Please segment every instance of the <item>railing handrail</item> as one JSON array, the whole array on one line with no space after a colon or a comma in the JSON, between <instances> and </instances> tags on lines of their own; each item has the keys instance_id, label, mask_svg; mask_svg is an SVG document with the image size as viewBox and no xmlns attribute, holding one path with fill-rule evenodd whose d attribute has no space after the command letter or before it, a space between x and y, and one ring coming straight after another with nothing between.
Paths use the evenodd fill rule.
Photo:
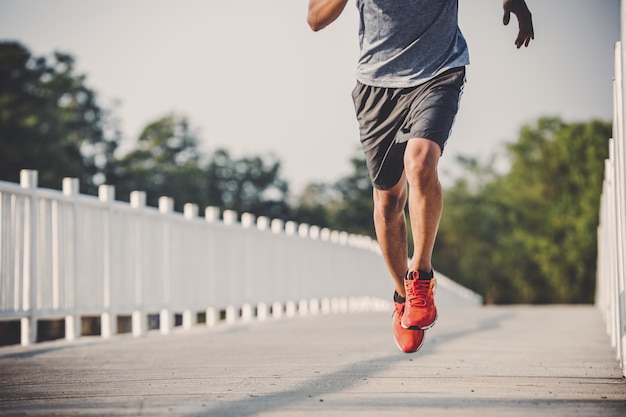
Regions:
<instances>
[{"instance_id":1,"label":"railing handrail","mask_svg":"<svg viewBox=\"0 0 626 417\"><path fill-rule=\"evenodd\" d=\"M65 318L68 323L66 338L74 338L80 335L80 317L84 315L103 315L103 335L115 333L115 316L122 313L140 317L133 324L133 332L138 335L145 331L144 314L156 310L165 323L164 333L176 312L189 316L192 311L205 310L210 316L220 309L232 315L235 309L249 310L261 306L275 306L289 313L298 304L302 311L309 310L305 303L319 302L318 308L347 305L357 297L373 300L373 305L382 305L375 300L385 292L384 279L380 279L384 269L376 242L367 237L274 219L257 218L246 212L237 221L237 213L226 210L222 221L216 207L206 207L204 220L198 216L198 206L186 204L184 213L173 212L173 199L160 198L158 209L145 206L145 193L133 192L130 204L114 200L114 187L102 186L98 197L78 194L77 180L64 181L64 191L37 188L37 171L23 170L20 185L0 181L0 284L3 292L0 304L0 319L18 319L22 321L22 345L37 341L37 320L41 318ZM345 285L358 277L359 285ZM320 265L310 265L312 257Z\"/></svg>"}]
</instances>

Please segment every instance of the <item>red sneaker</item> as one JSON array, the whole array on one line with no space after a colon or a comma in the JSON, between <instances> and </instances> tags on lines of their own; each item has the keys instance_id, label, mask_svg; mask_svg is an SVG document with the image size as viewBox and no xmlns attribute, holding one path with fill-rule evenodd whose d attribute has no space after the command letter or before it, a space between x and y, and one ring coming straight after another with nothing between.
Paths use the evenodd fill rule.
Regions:
<instances>
[{"instance_id":1,"label":"red sneaker","mask_svg":"<svg viewBox=\"0 0 626 417\"><path fill-rule=\"evenodd\" d=\"M432 277L432 273L427 273L415 271L408 273L404 281L406 294L406 305L404 313L401 320L401 324L404 329L418 330L416 329L425 330L433 326L437 317L437 312L434 300L435 286L436 282L434 277ZM424 276L430 278L424 279Z\"/></svg>"},{"instance_id":2,"label":"red sneaker","mask_svg":"<svg viewBox=\"0 0 626 417\"><path fill-rule=\"evenodd\" d=\"M392 319L393 321L392 325L394 338L397 346L403 353L412 353L418 351L422 345L425 333L423 330L414 330L404 329L401 324L401 320L405 307L405 303L400 303L394 300L394 305L395 307Z\"/></svg>"}]
</instances>

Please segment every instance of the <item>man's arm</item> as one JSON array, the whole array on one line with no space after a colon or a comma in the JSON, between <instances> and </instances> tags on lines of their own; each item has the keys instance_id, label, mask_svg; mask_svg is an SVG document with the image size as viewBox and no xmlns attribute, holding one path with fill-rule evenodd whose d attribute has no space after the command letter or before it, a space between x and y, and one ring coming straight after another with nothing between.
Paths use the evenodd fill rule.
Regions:
<instances>
[{"instance_id":1,"label":"man's arm","mask_svg":"<svg viewBox=\"0 0 626 417\"><path fill-rule=\"evenodd\" d=\"M337 19L342 12L348 0L309 0L308 9L307 21L310 27L314 31L319 31L327 26Z\"/></svg>"},{"instance_id":2,"label":"man's arm","mask_svg":"<svg viewBox=\"0 0 626 417\"><path fill-rule=\"evenodd\" d=\"M503 6L504 12L503 21L504 25L508 25L510 18L510 14L512 13L516 15L519 25L519 30L518 35L515 41L515 44L518 49L523 45L527 47L529 44L531 39L534 39L534 30L532 20L532 16L524 0L503 0Z\"/></svg>"}]
</instances>

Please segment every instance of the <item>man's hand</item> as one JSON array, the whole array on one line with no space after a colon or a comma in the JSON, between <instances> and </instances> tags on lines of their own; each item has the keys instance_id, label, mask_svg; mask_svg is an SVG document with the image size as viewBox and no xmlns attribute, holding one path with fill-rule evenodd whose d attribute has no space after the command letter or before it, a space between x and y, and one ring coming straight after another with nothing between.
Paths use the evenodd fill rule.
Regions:
<instances>
[{"instance_id":1,"label":"man's hand","mask_svg":"<svg viewBox=\"0 0 626 417\"><path fill-rule=\"evenodd\" d=\"M503 21L504 25L508 25L511 13L516 15L519 25L519 30L518 35L515 41L515 45L519 49L523 44L526 48L529 44L531 39L534 39L534 32L532 20L532 16L524 0L503 0L503 6L504 12Z\"/></svg>"}]
</instances>

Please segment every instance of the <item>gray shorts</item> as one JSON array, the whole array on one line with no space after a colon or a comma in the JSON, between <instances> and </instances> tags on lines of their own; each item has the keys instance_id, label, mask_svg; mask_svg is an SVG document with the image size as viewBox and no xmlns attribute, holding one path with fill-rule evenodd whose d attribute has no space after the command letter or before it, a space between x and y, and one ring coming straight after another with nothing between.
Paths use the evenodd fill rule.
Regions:
<instances>
[{"instance_id":1,"label":"gray shorts","mask_svg":"<svg viewBox=\"0 0 626 417\"><path fill-rule=\"evenodd\" d=\"M388 88L368 86L358 82L352 93L353 100L360 129L360 138L371 180L374 186L379 189L388 189L394 186L401 178L404 168L403 159L407 141L412 138L422 138L434 141L441 147L442 153L450 134L459 106L459 102L465 82L465 67L450 69L422 85L409 88Z\"/></svg>"}]
</instances>

